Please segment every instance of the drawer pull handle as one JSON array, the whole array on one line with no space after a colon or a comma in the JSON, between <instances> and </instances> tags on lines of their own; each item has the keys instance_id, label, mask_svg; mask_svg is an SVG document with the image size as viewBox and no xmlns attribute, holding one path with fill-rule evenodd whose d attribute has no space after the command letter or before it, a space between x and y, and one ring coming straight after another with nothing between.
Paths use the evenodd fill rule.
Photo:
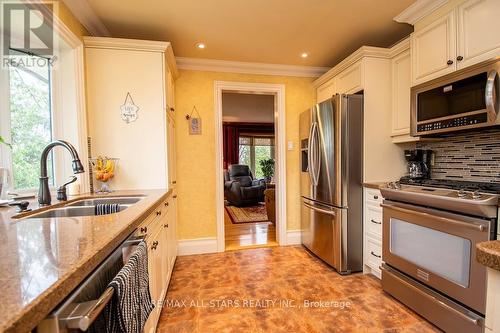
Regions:
<instances>
[{"instance_id":1,"label":"drawer pull handle","mask_svg":"<svg viewBox=\"0 0 500 333\"><path fill-rule=\"evenodd\" d=\"M177 197L177 195L174 195L173 198L176 199Z\"/></svg>"},{"instance_id":2,"label":"drawer pull handle","mask_svg":"<svg viewBox=\"0 0 500 333\"><path fill-rule=\"evenodd\" d=\"M378 195L374 195L373 198L373 199L378 200L379 198L379 196Z\"/></svg>"},{"instance_id":3,"label":"drawer pull handle","mask_svg":"<svg viewBox=\"0 0 500 333\"><path fill-rule=\"evenodd\" d=\"M141 227L140 230L141 233L147 233L147 227Z\"/></svg>"},{"instance_id":4,"label":"drawer pull handle","mask_svg":"<svg viewBox=\"0 0 500 333\"><path fill-rule=\"evenodd\" d=\"M371 219L371 222L375 224L381 225L382 223L383 222L379 222L373 219Z\"/></svg>"},{"instance_id":5,"label":"drawer pull handle","mask_svg":"<svg viewBox=\"0 0 500 333\"><path fill-rule=\"evenodd\" d=\"M379 258L381 258L381 256L376 254L372 251L370 252L372 256Z\"/></svg>"},{"instance_id":6,"label":"drawer pull handle","mask_svg":"<svg viewBox=\"0 0 500 333\"><path fill-rule=\"evenodd\" d=\"M176 182L177 181L172 181L172 185L173 183L175 186Z\"/></svg>"}]
</instances>

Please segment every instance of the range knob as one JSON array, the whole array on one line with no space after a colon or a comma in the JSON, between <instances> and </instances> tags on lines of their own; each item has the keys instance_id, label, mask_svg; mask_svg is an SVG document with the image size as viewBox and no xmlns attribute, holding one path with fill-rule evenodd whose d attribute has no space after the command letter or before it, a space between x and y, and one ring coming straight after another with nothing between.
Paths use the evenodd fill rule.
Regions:
<instances>
[{"instance_id":1,"label":"range knob","mask_svg":"<svg viewBox=\"0 0 500 333\"><path fill-rule=\"evenodd\" d=\"M465 190L461 189L460 189L457 194L459 198L466 198L467 196L467 192Z\"/></svg>"},{"instance_id":2,"label":"range knob","mask_svg":"<svg viewBox=\"0 0 500 333\"><path fill-rule=\"evenodd\" d=\"M480 190L477 190L472 193L472 197L474 200L478 200L482 198L482 194L478 191Z\"/></svg>"}]
</instances>

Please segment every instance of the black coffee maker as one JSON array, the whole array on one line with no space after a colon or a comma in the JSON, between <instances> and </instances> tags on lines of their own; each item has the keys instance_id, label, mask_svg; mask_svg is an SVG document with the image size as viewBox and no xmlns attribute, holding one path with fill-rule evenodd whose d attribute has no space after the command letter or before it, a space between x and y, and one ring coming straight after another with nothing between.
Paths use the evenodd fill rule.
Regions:
<instances>
[{"instance_id":1,"label":"black coffee maker","mask_svg":"<svg viewBox=\"0 0 500 333\"><path fill-rule=\"evenodd\" d=\"M430 177L430 169L433 151L431 150L416 149L414 150L405 150L405 157L408 164L408 177L411 179L426 179Z\"/></svg>"}]
</instances>

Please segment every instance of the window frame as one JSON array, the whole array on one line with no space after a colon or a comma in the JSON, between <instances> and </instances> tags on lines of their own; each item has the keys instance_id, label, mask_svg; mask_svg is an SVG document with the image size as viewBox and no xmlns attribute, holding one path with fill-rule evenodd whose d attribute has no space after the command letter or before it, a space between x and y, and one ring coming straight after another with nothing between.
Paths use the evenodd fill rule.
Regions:
<instances>
[{"instance_id":1,"label":"window frame","mask_svg":"<svg viewBox=\"0 0 500 333\"><path fill-rule=\"evenodd\" d=\"M9 70L3 69L2 68L1 73L0 83L3 88L2 95L2 105L0 105L0 134L4 137L7 142L12 142L11 127L10 91L10 79ZM35 194L38 190L38 186L31 188L14 188L13 163L12 153L10 148L3 145L0 148L0 167L6 168L11 172L10 177L10 186L9 193L22 194ZM55 98L54 79L57 74L53 67L49 66L49 82L50 112L51 141L59 136L58 130L55 125L58 120L60 109L55 107ZM57 183L60 178L60 167L57 162L55 153L52 153L52 165L54 172L54 178L49 188L54 191L57 187ZM12 48L13 51L21 53L24 51ZM38 164L35 168L39 168ZM33 54L35 56L39 55Z\"/></svg>"},{"instance_id":2,"label":"window frame","mask_svg":"<svg viewBox=\"0 0 500 333\"><path fill-rule=\"evenodd\" d=\"M70 142L74 144L85 167L85 172L78 175L81 192L86 194L90 189L90 182L88 162L88 148L89 142L87 124L84 73L84 49L83 40L70 30L60 19L57 15L52 16L52 11L42 3L35 3L31 6L39 10L40 16L52 18L57 48L60 56L58 60L63 60L63 69L52 67L51 75L52 81L51 91L52 127L52 139L66 138L70 132L71 136ZM6 112L0 112L0 133L7 142L11 142L10 129L10 89L8 71L1 69L0 74L0 108ZM66 156L67 152L61 149L53 149L54 165L54 186L51 186L51 190L55 190L58 184L72 175L71 168L71 160ZM12 171L12 163L11 154L6 145L0 145L0 167L5 167ZM36 193L37 189L29 189L25 190L15 190L17 194L28 194ZM69 117L65 113L69 104L73 112ZM77 122L68 126L64 126L68 120Z\"/></svg>"},{"instance_id":3,"label":"window frame","mask_svg":"<svg viewBox=\"0 0 500 333\"><path fill-rule=\"evenodd\" d=\"M249 167L254 177L256 177L256 168L255 147L256 147L255 142L256 139L270 139L272 144L270 144L270 153L271 157L269 158L275 159L275 139L274 135L258 134L251 134L243 133L239 135L238 142L238 152L241 146L250 146L250 163ZM248 145L240 144L240 138L250 138L250 144ZM241 164L240 160L237 162ZM260 144L256 146L261 146Z\"/></svg>"}]
</instances>

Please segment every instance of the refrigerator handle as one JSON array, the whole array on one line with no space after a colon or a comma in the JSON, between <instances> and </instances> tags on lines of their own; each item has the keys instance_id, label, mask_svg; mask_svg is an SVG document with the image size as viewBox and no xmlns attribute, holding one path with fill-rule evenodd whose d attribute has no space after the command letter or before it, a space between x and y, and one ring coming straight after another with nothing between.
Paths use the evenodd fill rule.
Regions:
<instances>
[{"instance_id":1,"label":"refrigerator handle","mask_svg":"<svg viewBox=\"0 0 500 333\"><path fill-rule=\"evenodd\" d=\"M327 214L332 216L336 216L336 213L333 211L328 210L319 208L305 202L303 202L304 205L312 210L317 211L321 213Z\"/></svg>"},{"instance_id":2,"label":"refrigerator handle","mask_svg":"<svg viewBox=\"0 0 500 333\"><path fill-rule=\"evenodd\" d=\"M315 161L314 164L315 169L314 172L315 178L314 182L315 186L318 186L321 167L321 151L319 148L319 144L320 140L319 135L318 123L317 122L315 123L314 140Z\"/></svg>"},{"instance_id":3,"label":"refrigerator handle","mask_svg":"<svg viewBox=\"0 0 500 333\"><path fill-rule=\"evenodd\" d=\"M318 183L319 174L317 174L318 155L317 138L317 134L316 136L318 126L316 121L315 123L314 121L312 128L311 138L311 151L312 159L311 157L312 184L317 187Z\"/></svg>"},{"instance_id":4,"label":"refrigerator handle","mask_svg":"<svg viewBox=\"0 0 500 333\"><path fill-rule=\"evenodd\" d=\"M308 154L308 171L311 183L312 184L314 185L314 179L313 170L312 163L313 165L312 159L313 161L312 154L312 147L313 135L314 123L312 123L309 132L307 156Z\"/></svg>"}]
</instances>

